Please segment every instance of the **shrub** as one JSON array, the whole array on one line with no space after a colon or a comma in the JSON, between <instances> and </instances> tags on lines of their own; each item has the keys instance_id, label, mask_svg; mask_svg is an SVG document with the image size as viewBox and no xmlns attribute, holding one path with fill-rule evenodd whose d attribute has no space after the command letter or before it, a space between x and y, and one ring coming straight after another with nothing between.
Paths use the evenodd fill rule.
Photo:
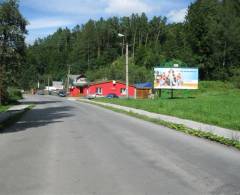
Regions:
<instances>
[{"instance_id":1,"label":"shrub","mask_svg":"<svg viewBox=\"0 0 240 195\"><path fill-rule=\"evenodd\" d=\"M22 99L22 95L21 90L13 87L9 87L7 91L8 91L8 101L9 103L14 102L15 102L20 99Z\"/></svg>"},{"instance_id":2,"label":"shrub","mask_svg":"<svg viewBox=\"0 0 240 195\"><path fill-rule=\"evenodd\" d=\"M234 83L235 87L240 89L240 68L235 68L231 70L232 75L234 75L229 79Z\"/></svg>"}]
</instances>

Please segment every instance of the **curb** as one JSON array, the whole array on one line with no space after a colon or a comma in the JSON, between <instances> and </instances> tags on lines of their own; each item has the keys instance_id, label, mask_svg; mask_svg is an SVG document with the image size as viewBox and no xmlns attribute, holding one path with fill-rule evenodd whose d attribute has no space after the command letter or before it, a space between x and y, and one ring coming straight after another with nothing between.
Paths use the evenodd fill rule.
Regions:
<instances>
[{"instance_id":1,"label":"curb","mask_svg":"<svg viewBox=\"0 0 240 195\"><path fill-rule=\"evenodd\" d=\"M232 140L240 141L240 132L212 125L205 124L200 122L193 121L185 119L181 119L173 116L169 116L161 114L154 113L139 109L123 106L115 104L100 102L92 101L83 99L79 100L79 101L93 104L103 106L107 106L112 108L119 109L123 111L140 115L148 117L152 119L155 119L178 125L183 125L188 128L193 129L193 130L202 132L209 133Z\"/></svg>"},{"instance_id":2,"label":"curb","mask_svg":"<svg viewBox=\"0 0 240 195\"><path fill-rule=\"evenodd\" d=\"M22 114L28 110L30 108L31 108L32 105L26 105L20 109L19 108L17 109L11 108L5 112L1 113L0 114L0 129L2 130L1 124L2 125L4 126L4 123L7 123L7 121L14 117Z\"/></svg>"}]
</instances>

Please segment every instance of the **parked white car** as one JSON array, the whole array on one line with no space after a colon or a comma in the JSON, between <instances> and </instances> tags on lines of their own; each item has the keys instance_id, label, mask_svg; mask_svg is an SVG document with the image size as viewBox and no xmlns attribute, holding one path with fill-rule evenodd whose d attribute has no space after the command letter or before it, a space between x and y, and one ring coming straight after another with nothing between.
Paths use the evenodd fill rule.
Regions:
<instances>
[{"instance_id":1,"label":"parked white car","mask_svg":"<svg viewBox=\"0 0 240 195\"><path fill-rule=\"evenodd\" d=\"M97 94L88 94L87 99L95 99L97 96Z\"/></svg>"}]
</instances>

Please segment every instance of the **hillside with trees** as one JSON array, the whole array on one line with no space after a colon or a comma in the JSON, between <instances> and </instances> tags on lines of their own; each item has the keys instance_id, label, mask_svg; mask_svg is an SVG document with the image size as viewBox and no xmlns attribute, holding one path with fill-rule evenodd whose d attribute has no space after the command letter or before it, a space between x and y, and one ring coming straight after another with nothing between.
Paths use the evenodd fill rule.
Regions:
<instances>
[{"instance_id":1,"label":"hillside with trees","mask_svg":"<svg viewBox=\"0 0 240 195\"><path fill-rule=\"evenodd\" d=\"M36 87L37 81L45 82L49 76L52 80L65 80L69 64L73 75L82 73L86 74L90 81L104 79L108 79L125 80L125 58L124 60L125 49L124 45L126 42L130 45L129 50L130 62L129 71L131 83L149 81L153 80L152 75L153 67L163 65L167 65L177 63L181 66L195 67L199 67L201 80L229 80L234 82L239 85L240 79L240 55L239 51L240 45L240 2L235 0L198 0L189 5L187 17L183 23L169 23L166 17L158 16L148 18L145 13L139 14L133 14L128 17L112 17L107 19L101 18L98 20L90 20L86 23L81 25L77 25L72 29L64 28L60 28L53 34L45 38L36 40L33 44L27 47L25 59L19 82L20 87L25 88ZM118 37L118 32L125 35L124 39Z\"/></svg>"}]
</instances>

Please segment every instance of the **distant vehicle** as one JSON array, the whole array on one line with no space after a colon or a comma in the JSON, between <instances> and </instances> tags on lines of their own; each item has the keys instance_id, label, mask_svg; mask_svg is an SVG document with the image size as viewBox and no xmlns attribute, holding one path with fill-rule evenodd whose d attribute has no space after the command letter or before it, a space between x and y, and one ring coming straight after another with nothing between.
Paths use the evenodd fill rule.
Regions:
<instances>
[{"instance_id":1,"label":"distant vehicle","mask_svg":"<svg viewBox=\"0 0 240 195\"><path fill-rule=\"evenodd\" d=\"M44 91L43 90L39 90L38 92L37 90L37 95L44 95Z\"/></svg>"},{"instance_id":2,"label":"distant vehicle","mask_svg":"<svg viewBox=\"0 0 240 195\"><path fill-rule=\"evenodd\" d=\"M116 95L117 94L111 93L107 95L106 98L120 98Z\"/></svg>"},{"instance_id":3,"label":"distant vehicle","mask_svg":"<svg viewBox=\"0 0 240 195\"><path fill-rule=\"evenodd\" d=\"M60 91L55 90L53 91L51 91L51 95L57 96L59 92Z\"/></svg>"},{"instance_id":4,"label":"distant vehicle","mask_svg":"<svg viewBox=\"0 0 240 195\"><path fill-rule=\"evenodd\" d=\"M95 94L89 94L87 97L87 99L94 99L98 96Z\"/></svg>"},{"instance_id":5,"label":"distant vehicle","mask_svg":"<svg viewBox=\"0 0 240 195\"><path fill-rule=\"evenodd\" d=\"M66 95L67 95L65 91L59 91L58 94L58 96L62 97L66 97Z\"/></svg>"}]
</instances>

